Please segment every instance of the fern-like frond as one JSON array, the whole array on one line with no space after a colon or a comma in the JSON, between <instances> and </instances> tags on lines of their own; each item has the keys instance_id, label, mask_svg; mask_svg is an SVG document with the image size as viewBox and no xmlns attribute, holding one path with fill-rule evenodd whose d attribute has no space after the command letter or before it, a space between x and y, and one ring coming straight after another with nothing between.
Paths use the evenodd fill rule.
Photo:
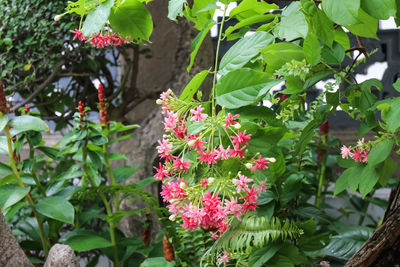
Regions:
<instances>
[{"instance_id":1,"label":"fern-like frond","mask_svg":"<svg viewBox=\"0 0 400 267\"><path fill-rule=\"evenodd\" d=\"M266 216L261 217L253 216L246 216L240 221L236 219L233 221L231 225L225 232L214 244L207 252L204 256L213 258L221 251L236 253L237 252L243 253L245 249L252 247L261 247L266 244L277 240L294 239L303 234L303 230L299 229L296 225L288 220L281 222L278 218L272 217L270 222Z\"/></svg>"}]
</instances>

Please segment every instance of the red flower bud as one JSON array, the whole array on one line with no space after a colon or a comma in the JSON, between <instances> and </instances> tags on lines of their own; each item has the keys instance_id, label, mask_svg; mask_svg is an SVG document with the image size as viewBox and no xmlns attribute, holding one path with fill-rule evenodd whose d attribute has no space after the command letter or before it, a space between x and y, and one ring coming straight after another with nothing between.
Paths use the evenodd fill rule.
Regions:
<instances>
[{"instance_id":1,"label":"red flower bud","mask_svg":"<svg viewBox=\"0 0 400 267\"><path fill-rule=\"evenodd\" d=\"M30 110L29 106L28 106L26 103L24 107L25 111L25 114L29 114Z\"/></svg>"},{"instance_id":2,"label":"red flower bud","mask_svg":"<svg viewBox=\"0 0 400 267\"><path fill-rule=\"evenodd\" d=\"M108 113L106 107L106 100L104 94L104 89L102 84L100 82L98 89L99 108L99 114L100 124L107 126L108 126L109 118Z\"/></svg>"}]
</instances>

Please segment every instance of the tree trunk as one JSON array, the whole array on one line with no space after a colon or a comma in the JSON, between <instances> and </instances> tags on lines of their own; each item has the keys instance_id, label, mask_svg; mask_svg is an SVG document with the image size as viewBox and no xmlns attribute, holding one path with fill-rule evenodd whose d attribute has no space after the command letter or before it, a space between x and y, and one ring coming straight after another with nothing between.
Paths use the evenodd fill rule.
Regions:
<instances>
[{"instance_id":1,"label":"tree trunk","mask_svg":"<svg viewBox=\"0 0 400 267\"><path fill-rule=\"evenodd\" d=\"M186 71L189 61L191 50L191 42L198 33L184 18L176 23L167 18L168 10L168 1L153 1L148 4L149 9L152 14L155 27L151 39L152 43L148 45L146 50L140 47L142 53L139 53L138 74L130 81L134 83L127 87L135 89L135 94L142 97L140 103L133 107L129 113L125 114L124 118L126 122L140 124L140 128L133 133L135 137L119 144L116 149L128 156L127 166L141 165L132 179L125 183L133 183L153 175L153 165L157 157L156 148L157 142L164 134L160 107L155 103L160 93L170 88L179 95L185 86L195 74L202 70L210 68L213 64L214 59L211 38L206 38L195 60L195 64L190 73ZM120 224L120 229L128 236L140 234L139 224L131 216L123 219ZM137 208L138 202L124 201L120 209L129 210ZM157 185L153 185L149 189L155 198L159 197ZM211 89L211 79L205 80L203 88Z\"/></svg>"},{"instance_id":2,"label":"tree trunk","mask_svg":"<svg viewBox=\"0 0 400 267\"><path fill-rule=\"evenodd\" d=\"M359 267L372 266L376 267L399 266L400 262L400 183L395 191L393 190L389 199L389 204L383 221L380 227L377 228L373 234L355 255L347 262L345 266L350 267Z\"/></svg>"},{"instance_id":3,"label":"tree trunk","mask_svg":"<svg viewBox=\"0 0 400 267\"><path fill-rule=\"evenodd\" d=\"M16 240L11 231L1 211L0 212L0 266L17 267L33 266L28 259Z\"/></svg>"}]
</instances>

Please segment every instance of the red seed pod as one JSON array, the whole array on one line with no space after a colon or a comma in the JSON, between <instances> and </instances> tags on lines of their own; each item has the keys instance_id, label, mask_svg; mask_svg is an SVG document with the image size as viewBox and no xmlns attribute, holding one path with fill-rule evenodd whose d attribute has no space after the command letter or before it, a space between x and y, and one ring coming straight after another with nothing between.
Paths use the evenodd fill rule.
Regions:
<instances>
[{"instance_id":1,"label":"red seed pod","mask_svg":"<svg viewBox=\"0 0 400 267\"><path fill-rule=\"evenodd\" d=\"M6 99L5 93L3 87L3 85L0 81L0 112L4 114L7 114L9 111L10 107L7 102Z\"/></svg>"},{"instance_id":2,"label":"red seed pod","mask_svg":"<svg viewBox=\"0 0 400 267\"><path fill-rule=\"evenodd\" d=\"M24 108L25 110L25 114L29 114L30 110L29 106L27 105L29 104L25 104Z\"/></svg>"},{"instance_id":3,"label":"red seed pod","mask_svg":"<svg viewBox=\"0 0 400 267\"><path fill-rule=\"evenodd\" d=\"M174 251L172 245L169 241L167 235L164 235L163 238L163 251L165 260L171 262L175 260L174 255Z\"/></svg>"}]
</instances>

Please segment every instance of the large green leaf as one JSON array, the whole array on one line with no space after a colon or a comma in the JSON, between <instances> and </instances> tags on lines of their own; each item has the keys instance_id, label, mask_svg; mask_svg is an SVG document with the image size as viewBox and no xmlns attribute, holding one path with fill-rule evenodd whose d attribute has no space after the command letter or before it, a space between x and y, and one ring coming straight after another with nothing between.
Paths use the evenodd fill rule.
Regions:
<instances>
[{"instance_id":1,"label":"large green leaf","mask_svg":"<svg viewBox=\"0 0 400 267\"><path fill-rule=\"evenodd\" d=\"M357 18L360 7L360 0L324 0L322 6L325 13L331 20L337 24L347 26L359 23L359 21Z\"/></svg>"},{"instance_id":2,"label":"large green leaf","mask_svg":"<svg viewBox=\"0 0 400 267\"><path fill-rule=\"evenodd\" d=\"M382 168L379 169L379 178L378 182L383 186L386 186L387 184L387 183L392 176L395 171L396 171L398 166L396 162L390 157L388 157L384 162Z\"/></svg>"},{"instance_id":3,"label":"large green leaf","mask_svg":"<svg viewBox=\"0 0 400 267\"><path fill-rule=\"evenodd\" d=\"M280 69L283 65L292 60L302 61L305 57L303 49L295 44L282 42L280 43L272 44L260 50L263 57L265 63L267 63L266 71L272 73L276 70Z\"/></svg>"},{"instance_id":4,"label":"large green leaf","mask_svg":"<svg viewBox=\"0 0 400 267\"><path fill-rule=\"evenodd\" d=\"M107 21L110 14L111 8L112 8L114 4L114 0L108 0L106 1L101 3L95 8L88 13L82 27L82 33L86 36L91 36L96 32L100 32L100 31L103 26Z\"/></svg>"},{"instance_id":5,"label":"large green leaf","mask_svg":"<svg viewBox=\"0 0 400 267\"><path fill-rule=\"evenodd\" d=\"M361 181L362 177L359 175L363 170L365 166L361 165L362 164L358 164L345 170L335 183L334 194L335 195L337 195L348 187L354 192L358 187Z\"/></svg>"},{"instance_id":6,"label":"large green leaf","mask_svg":"<svg viewBox=\"0 0 400 267\"><path fill-rule=\"evenodd\" d=\"M136 167L125 166L114 168L113 171L114 177L117 183L120 183L131 177L137 170L139 167L139 165L134 166Z\"/></svg>"},{"instance_id":7,"label":"large green leaf","mask_svg":"<svg viewBox=\"0 0 400 267\"><path fill-rule=\"evenodd\" d=\"M0 132L2 131L7 124L8 122L8 117L5 113L4 115L1 115L0 120Z\"/></svg>"},{"instance_id":8,"label":"large green leaf","mask_svg":"<svg viewBox=\"0 0 400 267\"><path fill-rule=\"evenodd\" d=\"M49 129L46 123L42 120L40 118L27 115L21 115L23 116L18 116L13 119L9 121L9 126L13 127L10 134L14 135L18 134L18 133L31 130L40 132L41 131L49 131Z\"/></svg>"},{"instance_id":9,"label":"large green leaf","mask_svg":"<svg viewBox=\"0 0 400 267\"><path fill-rule=\"evenodd\" d=\"M368 155L368 165L376 165L384 161L389 155L393 147L394 143L394 141L389 139L383 139L383 140L377 143L371 150Z\"/></svg>"},{"instance_id":10,"label":"large green leaf","mask_svg":"<svg viewBox=\"0 0 400 267\"><path fill-rule=\"evenodd\" d=\"M397 97L392 99L380 101L375 104L375 106L381 106L381 108L384 104L388 109L389 110L383 109L381 112L382 119L387 123L388 129L390 131L395 131L400 125L399 115L400 113L400 97Z\"/></svg>"},{"instance_id":11,"label":"large green leaf","mask_svg":"<svg viewBox=\"0 0 400 267\"><path fill-rule=\"evenodd\" d=\"M254 34L245 37L240 40L231 47L221 60L219 68L219 74L224 75L233 70L241 68L246 64L253 58L260 53L258 49L265 47L274 41L274 37L270 34L265 32L255 32Z\"/></svg>"},{"instance_id":12,"label":"large green leaf","mask_svg":"<svg viewBox=\"0 0 400 267\"><path fill-rule=\"evenodd\" d=\"M273 10L277 10L280 8L275 4L269 4L265 2L256 0L242 0L239 5L233 9L231 11L229 15L236 18L236 19L241 20L252 17L258 15L262 15L268 12L273 9Z\"/></svg>"},{"instance_id":13,"label":"large green leaf","mask_svg":"<svg viewBox=\"0 0 400 267\"><path fill-rule=\"evenodd\" d=\"M194 63L194 60L200 48L203 41L212 27L213 26L215 25L215 22L211 20L205 25L205 26L198 34L192 42L192 50L190 57L190 62L188 67L187 68L188 73L191 69Z\"/></svg>"},{"instance_id":14,"label":"large green leaf","mask_svg":"<svg viewBox=\"0 0 400 267\"><path fill-rule=\"evenodd\" d=\"M303 43L303 48L304 52L307 62L313 66L317 64L318 64L319 61L321 57L321 47L318 39L316 35L312 34L308 34L305 39Z\"/></svg>"},{"instance_id":15,"label":"large green leaf","mask_svg":"<svg viewBox=\"0 0 400 267\"><path fill-rule=\"evenodd\" d=\"M373 38L378 39L376 34L378 29L378 19L375 18L369 15L364 11L361 8L359 11L358 18L360 22L359 23L347 26L346 27L350 32L356 35L363 37Z\"/></svg>"},{"instance_id":16,"label":"large green leaf","mask_svg":"<svg viewBox=\"0 0 400 267\"><path fill-rule=\"evenodd\" d=\"M172 20L176 21L176 17L184 15L183 14L183 4L186 3L186 0L170 0L168 4L168 17L171 21Z\"/></svg>"},{"instance_id":17,"label":"large green leaf","mask_svg":"<svg viewBox=\"0 0 400 267\"><path fill-rule=\"evenodd\" d=\"M300 2L293 2L283 10L282 15L280 23L275 27L273 31L276 36L280 39L284 39L288 41L298 38L305 38L308 32L308 24L303 13L300 10Z\"/></svg>"},{"instance_id":18,"label":"large green leaf","mask_svg":"<svg viewBox=\"0 0 400 267\"><path fill-rule=\"evenodd\" d=\"M374 167L368 164L362 171L360 174L359 174L362 180L359 186L359 190L363 198L370 192L371 192L374 187L378 181L379 179L379 175L376 171Z\"/></svg>"},{"instance_id":19,"label":"large green leaf","mask_svg":"<svg viewBox=\"0 0 400 267\"><path fill-rule=\"evenodd\" d=\"M332 48L327 47L329 46L324 46L322 49L321 54L323 61L328 64L335 65L341 64L341 63L344 59L345 55L345 51L343 47L338 43L334 42Z\"/></svg>"},{"instance_id":20,"label":"large green leaf","mask_svg":"<svg viewBox=\"0 0 400 267\"><path fill-rule=\"evenodd\" d=\"M175 265L175 261L170 262L165 260L165 258L163 257L155 257L153 258L148 258L141 263L140 266L141 267L161 267L159 266L168 267L174 267Z\"/></svg>"},{"instance_id":21,"label":"large green leaf","mask_svg":"<svg viewBox=\"0 0 400 267\"><path fill-rule=\"evenodd\" d=\"M364 10L370 15L376 18L376 19L380 19L385 20L392 16L395 16L397 11L396 2L396 0L361 0L361 6L363 10Z\"/></svg>"},{"instance_id":22,"label":"large green leaf","mask_svg":"<svg viewBox=\"0 0 400 267\"><path fill-rule=\"evenodd\" d=\"M130 37L128 40L130 41L135 40L144 40L148 41L153 30L153 26L152 17L150 13L142 3L138 0L125 0L118 6L114 6L111 10L110 14L109 19L111 26L121 37L125 38Z\"/></svg>"},{"instance_id":23,"label":"large green leaf","mask_svg":"<svg viewBox=\"0 0 400 267\"><path fill-rule=\"evenodd\" d=\"M55 196L45 198L35 205L38 212L47 217L63 222L71 224L75 223L74 222L74 208L70 202L61 197Z\"/></svg>"},{"instance_id":24,"label":"large green leaf","mask_svg":"<svg viewBox=\"0 0 400 267\"><path fill-rule=\"evenodd\" d=\"M252 104L256 102L272 88L272 87L280 82L279 80L270 80L271 76L266 73L257 71L250 69L244 68L235 70L222 77L219 81L216 87L216 98L217 104L233 109Z\"/></svg>"},{"instance_id":25,"label":"large green leaf","mask_svg":"<svg viewBox=\"0 0 400 267\"><path fill-rule=\"evenodd\" d=\"M26 196L30 190L30 187L21 187L17 185L13 184L8 184L0 187L0 208L4 210L18 202Z\"/></svg>"},{"instance_id":26,"label":"large green leaf","mask_svg":"<svg viewBox=\"0 0 400 267\"><path fill-rule=\"evenodd\" d=\"M93 249L104 248L112 246L112 243L108 240L98 235L94 232L88 231L75 231L77 232L69 233L67 237L63 237L64 240L61 242L63 243L70 246L74 251L80 251L78 252L93 250Z\"/></svg>"},{"instance_id":27,"label":"large green leaf","mask_svg":"<svg viewBox=\"0 0 400 267\"><path fill-rule=\"evenodd\" d=\"M194 76L191 81L187 84L179 98L181 100L188 102L192 101L193 97L209 73L209 71L208 70L204 70Z\"/></svg>"},{"instance_id":28,"label":"large green leaf","mask_svg":"<svg viewBox=\"0 0 400 267\"><path fill-rule=\"evenodd\" d=\"M263 264L267 262L279 251L283 244L281 243L271 243L273 244L269 244L266 246L255 250L250 254L249 261L249 266L255 267L259 267L263 266Z\"/></svg>"},{"instance_id":29,"label":"large green leaf","mask_svg":"<svg viewBox=\"0 0 400 267\"><path fill-rule=\"evenodd\" d=\"M233 32L241 28L252 25L258 23L266 22L270 20L275 18L277 16L274 14L267 14L265 15L256 15L245 19L241 21L233 26L227 27L229 28L225 31L225 35L228 36Z\"/></svg>"}]
</instances>

